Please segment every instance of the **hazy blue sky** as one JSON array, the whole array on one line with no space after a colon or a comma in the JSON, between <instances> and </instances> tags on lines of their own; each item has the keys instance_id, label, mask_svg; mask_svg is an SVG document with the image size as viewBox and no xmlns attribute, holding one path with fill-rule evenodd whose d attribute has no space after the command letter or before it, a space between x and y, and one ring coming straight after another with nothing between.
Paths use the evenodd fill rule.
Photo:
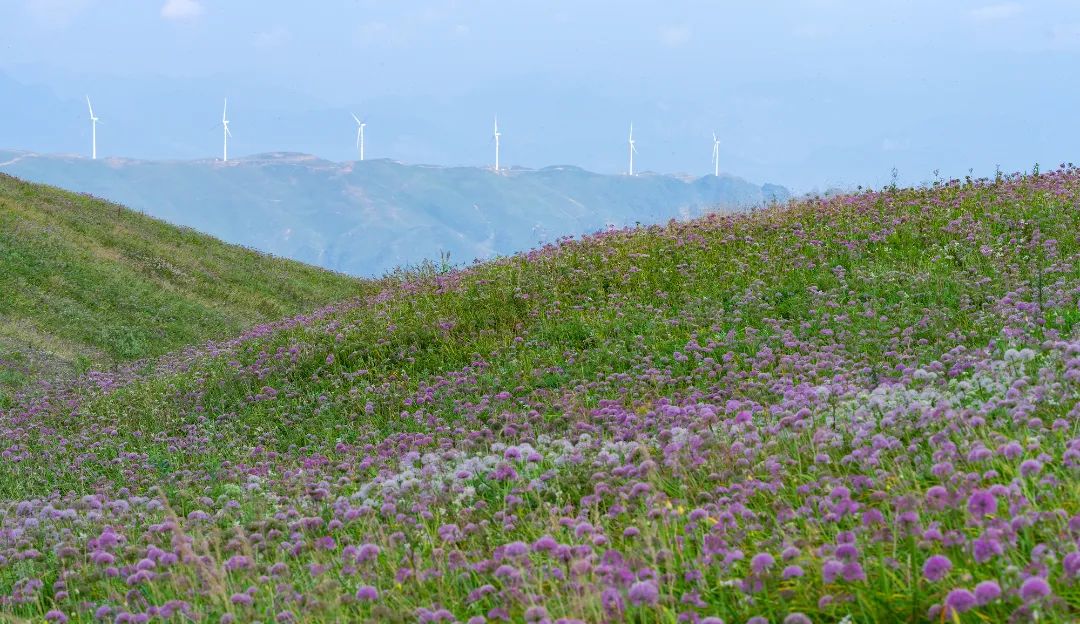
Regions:
<instances>
[{"instance_id":1,"label":"hazy blue sky","mask_svg":"<svg viewBox=\"0 0 1080 624\"><path fill-rule=\"evenodd\" d=\"M424 2L365 0L298 2L255 0L4 0L0 9L0 147L81 153L88 150L89 129L82 94L89 92L101 119L98 150L105 155L164 158L212 157L221 151L217 129L222 96L230 98L231 155L280 150L303 151L338 160L353 158L354 129L349 110L368 117L368 156L443 164L485 164L491 160L491 115L499 113L506 163L529 167L571 163L606 173L626 170L626 127L634 121L640 169L701 175L710 172L711 132L721 135L722 170L759 182L772 181L800 190L838 185L884 184L895 166L905 182L929 181L937 168L945 175L990 174L996 164L1010 170L1075 160L1080 140L1080 2L793 0L769 2L432 0Z\"/></svg>"}]
</instances>

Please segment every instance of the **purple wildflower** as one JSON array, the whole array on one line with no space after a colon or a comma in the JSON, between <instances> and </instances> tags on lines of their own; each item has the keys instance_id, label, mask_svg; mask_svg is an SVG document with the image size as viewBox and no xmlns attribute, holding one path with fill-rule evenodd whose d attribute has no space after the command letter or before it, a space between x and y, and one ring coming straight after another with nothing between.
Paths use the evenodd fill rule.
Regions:
<instances>
[{"instance_id":1,"label":"purple wildflower","mask_svg":"<svg viewBox=\"0 0 1080 624\"><path fill-rule=\"evenodd\" d=\"M992 580L987 580L981 582L976 585L974 592L977 604L981 606L994 601L1002 594L1001 589L997 582Z\"/></svg>"},{"instance_id":2,"label":"purple wildflower","mask_svg":"<svg viewBox=\"0 0 1080 624\"><path fill-rule=\"evenodd\" d=\"M945 603L948 608L958 613L963 613L975 606L977 602L976 595L964 588L951 590L946 597Z\"/></svg>"},{"instance_id":3,"label":"purple wildflower","mask_svg":"<svg viewBox=\"0 0 1080 624\"><path fill-rule=\"evenodd\" d=\"M972 551L973 557L977 563L985 563L995 556L1003 554L1004 550L999 540L991 536L981 536L972 542Z\"/></svg>"},{"instance_id":4,"label":"purple wildflower","mask_svg":"<svg viewBox=\"0 0 1080 624\"><path fill-rule=\"evenodd\" d=\"M622 612L624 608L623 600L619 591L612 587L607 587L602 591L600 596L601 602L605 610L610 614L617 614Z\"/></svg>"},{"instance_id":5,"label":"purple wildflower","mask_svg":"<svg viewBox=\"0 0 1080 624\"><path fill-rule=\"evenodd\" d=\"M1050 586L1044 578L1037 576L1032 576L1025 580L1020 587L1020 595L1024 602L1031 602L1049 596L1052 592Z\"/></svg>"},{"instance_id":6,"label":"purple wildflower","mask_svg":"<svg viewBox=\"0 0 1080 624\"><path fill-rule=\"evenodd\" d=\"M825 562L822 566L822 576L825 583L833 583L843 570L843 563L837 560L831 559Z\"/></svg>"},{"instance_id":7,"label":"purple wildflower","mask_svg":"<svg viewBox=\"0 0 1080 624\"><path fill-rule=\"evenodd\" d=\"M939 581L946 576L952 567L951 561L943 555L933 555L925 561L922 571L926 580L933 582Z\"/></svg>"},{"instance_id":8,"label":"purple wildflower","mask_svg":"<svg viewBox=\"0 0 1080 624\"><path fill-rule=\"evenodd\" d=\"M765 573L774 565L775 561L774 557L770 554L766 552L756 554L752 559L750 564L752 571L756 574L761 575Z\"/></svg>"},{"instance_id":9,"label":"purple wildflower","mask_svg":"<svg viewBox=\"0 0 1080 624\"><path fill-rule=\"evenodd\" d=\"M862 581L866 580L866 575L860 563L856 561L851 561L844 564L842 568L841 573L846 582L851 582Z\"/></svg>"},{"instance_id":10,"label":"purple wildflower","mask_svg":"<svg viewBox=\"0 0 1080 624\"><path fill-rule=\"evenodd\" d=\"M379 546L367 542L360 547L356 559L358 563L368 562L378 557L380 550Z\"/></svg>"},{"instance_id":11,"label":"purple wildflower","mask_svg":"<svg viewBox=\"0 0 1080 624\"><path fill-rule=\"evenodd\" d=\"M1042 464L1038 460L1030 459L1021 463L1020 470L1021 475L1025 477L1036 475L1042 470Z\"/></svg>"},{"instance_id":12,"label":"purple wildflower","mask_svg":"<svg viewBox=\"0 0 1080 624\"><path fill-rule=\"evenodd\" d=\"M656 583L652 580L644 580L633 583L628 591L628 597L631 603L635 605L651 605L656 603L659 598L659 591Z\"/></svg>"},{"instance_id":13,"label":"purple wildflower","mask_svg":"<svg viewBox=\"0 0 1080 624\"><path fill-rule=\"evenodd\" d=\"M967 504L968 512L977 517L981 517L994 514L997 509L997 502L995 497L991 492L984 490L976 490L969 496Z\"/></svg>"},{"instance_id":14,"label":"purple wildflower","mask_svg":"<svg viewBox=\"0 0 1080 624\"><path fill-rule=\"evenodd\" d=\"M869 527L875 525L880 524L885 520L883 515L878 509L871 509L864 512L861 517L861 522L864 527Z\"/></svg>"},{"instance_id":15,"label":"purple wildflower","mask_svg":"<svg viewBox=\"0 0 1080 624\"><path fill-rule=\"evenodd\" d=\"M1065 555L1062 562L1065 575L1071 578L1075 578L1080 577L1080 552L1074 551Z\"/></svg>"},{"instance_id":16,"label":"purple wildflower","mask_svg":"<svg viewBox=\"0 0 1080 624\"><path fill-rule=\"evenodd\" d=\"M252 562L248 557L241 555L237 555L228 559L224 564L224 568L228 571L235 571L252 567Z\"/></svg>"},{"instance_id":17,"label":"purple wildflower","mask_svg":"<svg viewBox=\"0 0 1080 624\"><path fill-rule=\"evenodd\" d=\"M527 554L529 549L527 544L524 542L516 541L505 545L503 553L507 556L515 558L523 556Z\"/></svg>"}]
</instances>

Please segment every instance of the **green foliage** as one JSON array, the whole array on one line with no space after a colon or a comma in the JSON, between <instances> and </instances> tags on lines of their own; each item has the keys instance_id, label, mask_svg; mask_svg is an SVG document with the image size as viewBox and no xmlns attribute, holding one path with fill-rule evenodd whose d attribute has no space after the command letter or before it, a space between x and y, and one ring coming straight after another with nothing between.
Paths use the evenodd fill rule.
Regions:
<instances>
[{"instance_id":1,"label":"green foliage","mask_svg":"<svg viewBox=\"0 0 1080 624\"><path fill-rule=\"evenodd\" d=\"M48 379L154 356L211 339L227 337L253 325L277 319L367 291L368 285L352 278L233 246L184 228L178 228L98 199L0 176L0 402L31 379Z\"/></svg>"},{"instance_id":2,"label":"green foliage","mask_svg":"<svg viewBox=\"0 0 1080 624\"><path fill-rule=\"evenodd\" d=\"M7 503L6 527L18 528L38 551L0 569L0 595L30 576L51 585L61 567L79 594L12 604L11 613L39 620L50 607L90 622L91 605L136 611L184 599L206 620L287 621L286 608L302 621L416 621L420 609L447 607L460 622L502 606L518 622L540 601L552 616L595 621L676 621L684 611L742 623L755 614L777 623L796 611L820 621L993 621L1020 620L1035 607L1040 621L1072 621L1080 606L1077 582L1062 573L1061 556L1076 549L1065 522L1080 513L1076 468L1064 455L1076 432L1077 394L1066 343L1078 339L1080 280L1080 174L1069 172L862 194L725 217L604 234L450 273L433 264L383 280L383 291L329 307L326 314L191 354L169 356L110 387L79 386L60 394L70 404L3 414L29 426L10 429L10 461L0 462L0 498ZM88 560L106 523L125 533L126 544L113 550L128 575L153 546L198 553L148 581L108 575ZM581 551L566 561L532 550L514 563L521 580L499 573L506 546L547 536ZM940 609L950 591L992 578L1008 593L962 615ZM629 600L628 584L644 569L658 582L661 597L614 612L600 597L606 589ZM863 578L826 578L824 569L838 545L855 539ZM778 556L790 547L805 575L781 579L779 563L766 573L751 570L757 552ZM976 561L970 542L991 528L1011 537L992 561ZM1053 598L1022 600L1017 589L1046 562ZM997 513L973 515L967 497L999 485ZM955 568L941 581L925 578L921 566L933 554L946 554ZM377 544L382 554L355 567L344 549ZM135 501L97 513L87 497ZM252 567L222 573L228 560L243 554ZM538 451L536 460L510 459L507 447ZM625 577L599 570L611 551ZM379 601L356 600L360 586L378 587ZM949 491L949 504L931 504L934 486ZM1022 460L1045 454L1037 469L1025 476ZM145 339L135 331L115 337L122 347ZM453 541L440 535L449 524L468 530ZM904 511L918 510L919 531L910 529ZM881 514L880 526L845 505ZM1021 456L996 451L1014 442ZM494 476L512 463L515 478ZM487 583L494 593L469 597Z\"/></svg>"}]
</instances>

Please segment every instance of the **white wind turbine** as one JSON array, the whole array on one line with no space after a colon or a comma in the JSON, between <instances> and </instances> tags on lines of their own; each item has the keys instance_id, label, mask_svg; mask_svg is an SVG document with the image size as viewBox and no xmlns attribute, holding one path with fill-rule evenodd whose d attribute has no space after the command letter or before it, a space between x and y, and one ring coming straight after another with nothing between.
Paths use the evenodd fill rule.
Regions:
<instances>
[{"instance_id":1,"label":"white wind turbine","mask_svg":"<svg viewBox=\"0 0 1080 624\"><path fill-rule=\"evenodd\" d=\"M714 176L718 177L719 173L719 141L715 132L713 134L713 147L712 156L714 167Z\"/></svg>"},{"instance_id":2,"label":"white wind turbine","mask_svg":"<svg viewBox=\"0 0 1080 624\"><path fill-rule=\"evenodd\" d=\"M94 114L92 108L88 94L86 97L89 111L90 119L92 123L92 159L96 159L96 126L99 120Z\"/></svg>"},{"instance_id":3,"label":"white wind turbine","mask_svg":"<svg viewBox=\"0 0 1080 624\"><path fill-rule=\"evenodd\" d=\"M223 113L222 117L223 135L224 142L223 149L223 162L227 162L227 147L228 139L231 135L231 133L228 126L229 122L226 117L227 105L227 97L224 102Z\"/></svg>"},{"instance_id":4,"label":"white wind turbine","mask_svg":"<svg viewBox=\"0 0 1080 624\"><path fill-rule=\"evenodd\" d=\"M367 123L362 121L353 113L352 115L358 126L357 138L356 141L359 152L359 160L364 161L364 129Z\"/></svg>"},{"instance_id":5,"label":"white wind turbine","mask_svg":"<svg viewBox=\"0 0 1080 624\"><path fill-rule=\"evenodd\" d=\"M633 126L631 122L630 126L629 137L628 144L629 142L629 175L632 176L634 175L634 170L633 165L634 159L634 155L637 151L635 146L635 142L633 138Z\"/></svg>"},{"instance_id":6,"label":"white wind turbine","mask_svg":"<svg viewBox=\"0 0 1080 624\"><path fill-rule=\"evenodd\" d=\"M494 129L493 138L495 145L495 160L494 171L498 173L500 166L499 162L500 150L500 140L501 134L498 129L497 114L494 119Z\"/></svg>"}]
</instances>

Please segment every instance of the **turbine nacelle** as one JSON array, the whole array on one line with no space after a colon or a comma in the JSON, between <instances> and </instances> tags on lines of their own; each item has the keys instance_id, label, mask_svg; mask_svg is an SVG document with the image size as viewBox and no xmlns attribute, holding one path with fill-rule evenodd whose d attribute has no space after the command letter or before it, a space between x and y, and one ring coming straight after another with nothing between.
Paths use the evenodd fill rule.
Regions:
<instances>
[{"instance_id":1,"label":"turbine nacelle","mask_svg":"<svg viewBox=\"0 0 1080 624\"><path fill-rule=\"evenodd\" d=\"M720 143L716 133L713 131L713 146L712 157L714 168L714 176L719 176L719 145Z\"/></svg>"},{"instance_id":2,"label":"turbine nacelle","mask_svg":"<svg viewBox=\"0 0 1080 624\"><path fill-rule=\"evenodd\" d=\"M357 125L357 131L356 146L359 151L359 157L360 161L364 161L364 129L366 125L366 122L362 120L354 113L351 114Z\"/></svg>"},{"instance_id":3,"label":"turbine nacelle","mask_svg":"<svg viewBox=\"0 0 1080 624\"><path fill-rule=\"evenodd\" d=\"M94 114L90 100L87 94L86 99L89 112L89 116L92 123L92 159L96 159L96 125L100 120Z\"/></svg>"},{"instance_id":4,"label":"turbine nacelle","mask_svg":"<svg viewBox=\"0 0 1080 624\"><path fill-rule=\"evenodd\" d=\"M223 162L227 162L227 152L228 138L232 136L228 126L229 122L227 118L227 98L225 98L224 103L221 123L223 128Z\"/></svg>"},{"instance_id":5,"label":"turbine nacelle","mask_svg":"<svg viewBox=\"0 0 1080 624\"><path fill-rule=\"evenodd\" d=\"M494 118L494 128L492 138L495 144L495 158L494 171L497 172L500 170L500 141L501 133L499 132L498 125L497 114Z\"/></svg>"}]
</instances>

